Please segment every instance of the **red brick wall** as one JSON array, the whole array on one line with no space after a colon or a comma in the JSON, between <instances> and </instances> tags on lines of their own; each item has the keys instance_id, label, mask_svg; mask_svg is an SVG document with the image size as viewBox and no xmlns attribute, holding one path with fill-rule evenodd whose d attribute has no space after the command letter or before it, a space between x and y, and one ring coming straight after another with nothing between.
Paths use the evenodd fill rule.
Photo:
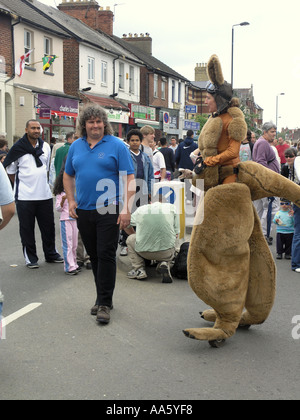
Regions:
<instances>
[{"instance_id":1,"label":"red brick wall","mask_svg":"<svg viewBox=\"0 0 300 420\"><path fill-rule=\"evenodd\" d=\"M14 72L13 65L13 49L12 45L11 26L11 19L8 15L0 14L0 56L4 57L6 66L4 63L0 63L0 73L6 73L8 77L12 76Z\"/></svg>"},{"instance_id":2,"label":"red brick wall","mask_svg":"<svg viewBox=\"0 0 300 420\"><path fill-rule=\"evenodd\" d=\"M59 10L64 12L69 15L74 17L80 20L95 30L99 29L109 35L113 35L113 12L109 10L99 10L99 4L89 4L67 3L63 3L58 6Z\"/></svg>"},{"instance_id":3,"label":"red brick wall","mask_svg":"<svg viewBox=\"0 0 300 420\"><path fill-rule=\"evenodd\" d=\"M79 87L79 73L80 69L79 62L79 45L77 41L73 39L64 41L64 92L70 95L77 96Z\"/></svg>"}]
</instances>

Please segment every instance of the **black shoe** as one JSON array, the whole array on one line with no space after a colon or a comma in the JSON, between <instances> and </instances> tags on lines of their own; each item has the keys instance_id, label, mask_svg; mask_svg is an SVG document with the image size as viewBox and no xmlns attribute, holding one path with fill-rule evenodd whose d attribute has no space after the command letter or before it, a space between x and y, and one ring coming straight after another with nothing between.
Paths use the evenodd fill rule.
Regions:
<instances>
[{"instance_id":1,"label":"black shoe","mask_svg":"<svg viewBox=\"0 0 300 420\"><path fill-rule=\"evenodd\" d=\"M91 270L92 268L92 266L90 262L86 263L86 268L87 270Z\"/></svg>"},{"instance_id":2,"label":"black shoe","mask_svg":"<svg viewBox=\"0 0 300 420\"><path fill-rule=\"evenodd\" d=\"M276 257L276 259L282 259L282 254L277 254Z\"/></svg>"},{"instance_id":3,"label":"black shoe","mask_svg":"<svg viewBox=\"0 0 300 420\"><path fill-rule=\"evenodd\" d=\"M84 266L84 262L80 261L77 261L78 268L79 266L80 268Z\"/></svg>"},{"instance_id":4,"label":"black shoe","mask_svg":"<svg viewBox=\"0 0 300 420\"><path fill-rule=\"evenodd\" d=\"M285 254L285 259L290 260L291 260L291 255L287 254Z\"/></svg>"},{"instance_id":5,"label":"black shoe","mask_svg":"<svg viewBox=\"0 0 300 420\"><path fill-rule=\"evenodd\" d=\"M57 258L50 260L46 260L46 262L51 263L63 263L64 261L63 257L59 256Z\"/></svg>"}]
</instances>

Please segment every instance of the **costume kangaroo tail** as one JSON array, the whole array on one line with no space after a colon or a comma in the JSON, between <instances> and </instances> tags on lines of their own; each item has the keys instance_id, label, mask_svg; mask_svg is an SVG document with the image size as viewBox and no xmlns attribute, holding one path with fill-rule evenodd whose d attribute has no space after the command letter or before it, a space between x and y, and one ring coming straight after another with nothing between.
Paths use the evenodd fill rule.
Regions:
<instances>
[{"instance_id":1,"label":"costume kangaroo tail","mask_svg":"<svg viewBox=\"0 0 300 420\"><path fill-rule=\"evenodd\" d=\"M237 182L246 184L249 188L251 193L251 199L256 200L265 197L285 197L300 207L300 187L293 182L258 163L250 161L238 163L238 171Z\"/></svg>"}]
</instances>

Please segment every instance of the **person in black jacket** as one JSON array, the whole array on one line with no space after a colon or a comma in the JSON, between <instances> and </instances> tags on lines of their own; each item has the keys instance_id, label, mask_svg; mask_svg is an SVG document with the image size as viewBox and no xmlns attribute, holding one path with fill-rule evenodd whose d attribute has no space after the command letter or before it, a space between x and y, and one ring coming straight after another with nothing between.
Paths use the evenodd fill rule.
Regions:
<instances>
[{"instance_id":1,"label":"person in black jacket","mask_svg":"<svg viewBox=\"0 0 300 420\"><path fill-rule=\"evenodd\" d=\"M167 174L167 178L169 178L168 175L168 171L170 174L170 179L173 179L174 177L175 165L175 159L173 150L168 147L167 143L167 139L163 137L163 138L160 139L160 144L161 146L160 151L163 155L165 160Z\"/></svg>"},{"instance_id":2,"label":"person in black jacket","mask_svg":"<svg viewBox=\"0 0 300 420\"><path fill-rule=\"evenodd\" d=\"M175 154L175 161L179 169L180 168L193 170L194 165L190 157L191 152L198 148L198 146L196 142L194 142L193 137L194 133L191 129L187 131L187 136L184 141L179 144Z\"/></svg>"}]
</instances>

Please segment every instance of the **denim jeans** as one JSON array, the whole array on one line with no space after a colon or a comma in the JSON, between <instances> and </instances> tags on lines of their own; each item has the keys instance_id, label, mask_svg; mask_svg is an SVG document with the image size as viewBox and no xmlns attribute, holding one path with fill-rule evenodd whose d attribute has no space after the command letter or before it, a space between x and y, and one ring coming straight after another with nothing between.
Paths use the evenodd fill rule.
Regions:
<instances>
[{"instance_id":1,"label":"denim jeans","mask_svg":"<svg viewBox=\"0 0 300 420\"><path fill-rule=\"evenodd\" d=\"M76 209L78 217L77 223L83 243L90 258L95 281L97 296L96 303L98 305L111 307L112 303L112 299L115 286L116 276L116 253L118 245L119 233L119 225L117 224L118 214L118 207L114 206L114 210L107 206L109 212L105 214L99 214L97 210L86 210Z\"/></svg>"},{"instance_id":2,"label":"denim jeans","mask_svg":"<svg viewBox=\"0 0 300 420\"><path fill-rule=\"evenodd\" d=\"M292 245L292 253L291 266L292 270L295 270L296 268L300 268L300 208L295 205L293 205L294 215L294 233Z\"/></svg>"}]
</instances>

